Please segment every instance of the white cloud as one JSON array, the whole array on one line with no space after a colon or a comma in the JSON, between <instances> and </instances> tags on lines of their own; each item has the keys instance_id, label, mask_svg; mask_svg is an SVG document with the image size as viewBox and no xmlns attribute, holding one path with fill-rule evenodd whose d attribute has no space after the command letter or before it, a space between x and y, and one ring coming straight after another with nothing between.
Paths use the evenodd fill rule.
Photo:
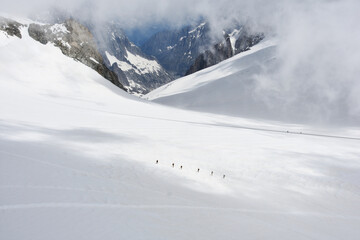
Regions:
<instances>
[{"instance_id":1,"label":"white cloud","mask_svg":"<svg viewBox=\"0 0 360 240\"><path fill-rule=\"evenodd\" d=\"M279 63L276 70L270 70L265 74L257 77L261 79L268 78L270 86L259 85L254 97L264 98L271 105L272 96L276 95L284 104L280 107L290 112L301 111L310 118L323 119L327 121L339 120L360 121L360 59L360 31L358 25L360 21L360 2L355 0L305 0L301 1L293 0L220 0L212 1L200 0L196 1L190 0L154 0L104 0L100 1L72 0L38 0L36 1L5 1L1 3L2 11L9 12L26 13L43 10L51 6L55 6L71 12L75 15L86 19L91 18L95 23L112 18L116 18L127 28L144 25L151 23L165 23L175 26L194 21L201 16L208 19L215 30L220 29L234 20L245 21L257 30L271 32L277 35L279 39L278 57Z\"/></svg>"}]
</instances>

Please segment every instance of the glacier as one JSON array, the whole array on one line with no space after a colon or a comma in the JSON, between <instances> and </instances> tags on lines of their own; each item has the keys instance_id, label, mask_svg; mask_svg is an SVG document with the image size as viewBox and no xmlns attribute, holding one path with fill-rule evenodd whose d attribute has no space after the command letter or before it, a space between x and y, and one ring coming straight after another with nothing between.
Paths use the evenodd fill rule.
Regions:
<instances>
[{"instance_id":1,"label":"glacier","mask_svg":"<svg viewBox=\"0 0 360 240\"><path fill-rule=\"evenodd\" d=\"M0 239L207 239L357 239L360 233L360 160L360 129L355 127L332 128L232 116L201 111L192 111L165 106L129 95L109 82L92 69L64 55L50 43L43 45L28 36L27 27L22 27L22 39L0 33ZM147 95L148 99L163 98L185 92L191 92L212 81L201 77L205 73L215 81L220 76L232 75L231 68L225 73L226 66L237 62L241 55L172 83ZM256 60L256 46L246 54ZM273 44L267 41L268 45L259 45L271 53Z\"/></svg>"}]
</instances>

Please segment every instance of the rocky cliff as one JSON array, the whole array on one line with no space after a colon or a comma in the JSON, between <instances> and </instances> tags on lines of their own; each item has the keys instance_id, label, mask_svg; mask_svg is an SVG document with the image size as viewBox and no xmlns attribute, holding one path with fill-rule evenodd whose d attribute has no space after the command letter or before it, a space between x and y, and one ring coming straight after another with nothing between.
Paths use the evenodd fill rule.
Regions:
<instances>
[{"instance_id":1,"label":"rocky cliff","mask_svg":"<svg viewBox=\"0 0 360 240\"><path fill-rule=\"evenodd\" d=\"M131 93L139 95L145 94L152 90L173 80L173 77L159 64L155 58L148 56L141 51L142 50L130 41L122 30L120 24L113 22L108 22L97 26L92 30L97 40L100 51L105 60L106 65L119 76L121 82L128 90Z\"/></svg>"},{"instance_id":2,"label":"rocky cliff","mask_svg":"<svg viewBox=\"0 0 360 240\"><path fill-rule=\"evenodd\" d=\"M214 65L239 53L249 50L253 46L260 42L264 38L264 34L260 33L251 34L244 26L238 30L234 30L230 33L225 33L223 42L216 44L210 49L199 55L196 59L193 65L187 70L186 75L194 73L198 71Z\"/></svg>"},{"instance_id":3,"label":"rocky cliff","mask_svg":"<svg viewBox=\"0 0 360 240\"><path fill-rule=\"evenodd\" d=\"M210 45L211 39L209 33L209 25L206 23L202 23L195 26L187 26L177 30L169 30L158 32L142 45L141 48L145 53L156 57L162 66L176 77L183 76L199 55L206 47Z\"/></svg>"},{"instance_id":4,"label":"rocky cliff","mask_svg":"<svg viewBox=\"0 0 360 240\"><path fill-rule=\"evenodd\" d=\"M0 18L0 30L5 32L7 35L12 36L17 36L18 38L22 38L21 32L20 31L20 27L24 26L26 26L10 19L5 18L1 17Z\"/></svg>"},{"instance_id":5,"label":"rocky cliff","mask_svg":"<svg viewBox=\"0 0 360 240\"><path fill-rule=\"evenodd\" d=\"M93 36L89 29L83 25L72 19L68 19L64 23L51 25L30 24L28 30L31 37L43 44L47 44L49 42L53 43L55 46L60 48L63 54L83 63L97 71L101 75L120 88L125 89L119 80L117 75L107 67L102 56L99 52Z\"/></svg>"}]
</instances>

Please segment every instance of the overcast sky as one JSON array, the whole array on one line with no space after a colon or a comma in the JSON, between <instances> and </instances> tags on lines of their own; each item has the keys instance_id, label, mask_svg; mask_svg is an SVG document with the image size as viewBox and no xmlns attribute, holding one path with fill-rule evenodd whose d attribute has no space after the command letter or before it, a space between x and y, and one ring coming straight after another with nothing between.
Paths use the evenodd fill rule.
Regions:
<instances>
[{"instance_id":1,"label":"overcast sky","mask_svg":"<svg viewBox=\"0 0 360 240\"><path fill-rule=\"evenodd\" d=\"M310 118L342 121L342 119L360 123L360 27L360 0L254 0L196 0L130 0L65 0L7 1L1 0L1 12L24 14L43 11L51 6L57 7L70 12L85 19L91 19L96 22L114 18L119 20L125 28L141 27L150 24L159 23L179 26L197 20L201 17L207 18L215 32L235 20L245 22L257 31L267 31L277 35L278 41L278 56L279 62L278 69L258 77L259 82L266 80L269 84L260 84L253 97L264 98L271 104L271 96L275 95L284 100L284 108L297 108Z\"/></svg>"},{"instance_id":2,"label":"overcast sky","mask_svg":"<svg viewBox=\"0 0 360 240\"><path fill-rule=\"evenodd\" d=\"M51 0L23 0L9 1L0 0L1 4L1 11L5 12L25 14L42 12L52 7L64 10L70 12L74 15L97 20L106 20L110 18L115 18L120 20L124 25L135 26L140 26L152 22L168 23L174 25L179 25L196 20L201 16L206 18L213 22L213 24L217 23L221 24L234 19L244 19L251 17L255 19L259 22L264 20L269 21L265 18L274 18L281 10L285 5L279 2L286 2L282 0L271 1L265 0L199 0L195 1L191 0L127 0Z\"/></svg>"}]
</instances>

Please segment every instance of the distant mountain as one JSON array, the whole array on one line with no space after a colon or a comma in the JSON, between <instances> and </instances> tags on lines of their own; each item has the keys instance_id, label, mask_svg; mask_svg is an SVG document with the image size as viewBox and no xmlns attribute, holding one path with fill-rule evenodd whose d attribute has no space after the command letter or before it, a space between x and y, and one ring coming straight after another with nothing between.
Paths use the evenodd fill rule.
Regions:
<instances>
[{"instance_id":1,"label":"distant mountain","mask_svg":"<svg viewBox=\"0 0 360 240\"><path fill-rule=\"evenodd\" d=\"M140 26L124 27L123 29L126 35L130 40L132 42L137 46L141 46L147 41L155 34L162 31L166 30L169 28L166 24L156 23L148 23Z\"/></svg>"},{"instance_id":2,"label":"distant mountain","mask_svg":"<svg viewBox=\"0 0 360 240\"><path fill-rule=\"evenodd\" d=\"M64 54L77 60L92 68L116 85L135 95L141 96L159 87L172 81L178 77L190 74L220 62L240 52L245 51L265 38L263 34L252 34L244 27L224 32L224 41L213 45L209 24L204 22L196 26L189 26L173 31L162 31L154 35L143 45L141 49L129 40L119 23L114 21L102 23L83 22L69 17L66 13L57 12L36 18L41 19L46 19L52 24L30 24L29 33L32 38L44 44L50 42L61 49ZM9 23L11 34L16 34L16 24Z\"/></svg>"},{"instance_id":3,"label":"distant mountain","mask_svg":"<svg viewBox=\"0 0 360 240\"><path fill-rule=\"evenodd\" d=\"M245 27L241 27L240 29L236 29L229 33L224 32L224 41L216 44L211 48L200 54L196 59L194 63L187 71L185 75L189 75L198 71L214 65L239 53L249 50L253 46L259 43L265 36L261 33L252 33Z\"/></svg>"},{"instance_id":4,"label":"distant mountain","mask_svg":"<svg viewBox=\"0 0 360 240\"><path fill-rule=\"evenodd\" d=\"M107 23L90 29L76 20L69 19L62 23L48 24L41 24L31 23L28 28L29 36L43 44L52 43L61 50L63 54L83 63L95 70L104 77L119 87L124 89L133 94L138 95L142 95L173 80L172 76L164 70L160 64L153 58L147 56L135 45L128 39L118 24L112 23ZM21 37L19 29L20 24L11 20L4 19L0 21L0 29L6 30L9 35L16 35Z\"/></svg>"},{"instance_id":5,"label":"distant mountain","mask_svg":"<svg viewBox=\"0 0 360 240\"><path fill-rule=\"evenodd\" d=\"M207 47L211 45L211 39L209 25L204 22L196 26L187 26L179 30L169 30L158 32L142 45L141 48L146 54L155 56L163 67L177 77L184 76L189 67L192 66L195 60Z\"/></svg>"},{"instance_id":6,"label":"distant mountain","mask_svg":"<svg viewBox=\"0 0 360 240\"><path fill-rule=\"evenodd\" d=\"M173 77L157 62L155 58L148 56L141 51L142 50L130 41L122 30L119 24L113 22L109 22L98 26L92 30L94 32L100 51L104 58L107 66L118 75L122 82L121 82L128 90L131 93L142 95L173 80Z\"/></svg>"},{"instance_id":7,"label":"distant mountain","mask_svg":"<svg viewBox=\"0 0 360 240\"><path fill-rule=\"evenodd\" d=\"M260 33L251 33L246 27L238 25L223 31L224 40L214 44L213 39L210 33L210 27L208 23L204 22L194 27L192 26L187 26L179 30L173 30L161 31L153 36L141 46L141 49L148 54L156 57L163 67L173 74L174 76L179 77L190 74L210 66L214 65L239 53L247 50L252 46L258 43L264 38L264 34Z\"/></svg>"},{"instance_id":8,"label":"distant mountain","mask_svg":"<svg viewBox=\"0 0 360 240\"><path fill-rule=\"evenodd\" d=\"M115 73L121 83L128 92L137 95L143 95L156 88L173 80L174 78L152 57L148 56L142 52L142 50L129 40L122 28L122 26L115 21L99 23L99 22L94 23L93 20L86 20L78 19L66 12L60 11L56 9L51 9L50 11L35 15L33 17L36 21L54 24L60 24L70 18L74 19L88 28L95 38L96 46L104 60L105 66Z\"/></svg>"}]
</instances>

